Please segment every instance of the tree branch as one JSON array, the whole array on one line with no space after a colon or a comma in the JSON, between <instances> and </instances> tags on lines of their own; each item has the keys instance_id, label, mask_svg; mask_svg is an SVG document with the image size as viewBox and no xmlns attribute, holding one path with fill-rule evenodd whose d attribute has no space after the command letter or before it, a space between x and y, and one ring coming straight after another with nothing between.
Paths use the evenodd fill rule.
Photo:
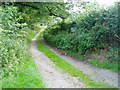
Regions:
<instances>
[{"instance_id":1,"label":"tree branch","mask_svg":"<svg viewBox=\"0 0 120 90\"><path fill-rule=\"evenodd\" d=\"M15 2L14 4L12 3L7 4L3 3L2 4L2 5L9 6L13 5L14 6L23 6L30 7L34 9L40 9L38 7L31 5L26 4L19 2Z\"/></svg>"},{"instance_id":2,"label":"tree branch","mask_svg":"<svg viewBox=\"0 0 120 90\"><path fill-rule=\"evenodd\" d=\"M50 17L51 16L53 16L51 15L62 18L62 19L66 19L65 18L54 13L53 13L51 9L50 10L48 6L45 7L48 9Z\"/></svg>"},{"instance_id":3,"label":"tree branch","mask_svg":"<svg viewBox=\"0 0 120 90\"><path fill-rule=\"evenodd\" d=\"M32 5L25 4L17 2L17 3L14 4L24 6L30 7L34 9L39 9L39 8Z\"/></svg>"}]
</instances>

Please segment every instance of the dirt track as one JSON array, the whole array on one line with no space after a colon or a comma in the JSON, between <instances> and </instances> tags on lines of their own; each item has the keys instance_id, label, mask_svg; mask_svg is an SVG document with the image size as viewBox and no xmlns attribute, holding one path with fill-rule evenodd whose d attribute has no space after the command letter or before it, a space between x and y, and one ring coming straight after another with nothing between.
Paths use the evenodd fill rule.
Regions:
<instances>
[{"instance_id":1,"label":"dirt track","mask_svg":"<svg viewBox=\"0 0 120 90\"><path fill-rule=\"evenodd\" d=\"M77 78L75 77L70 76L68 73L66 73L55 67L54 63L46 56L41 52L37 49L36 44L36 39L40 33L39 33L34 37L36 38L33 38L31 43L30 46L30 50L35 61L37 65L41 75L43 76L43 79L45 83L48 88L86 88L86 87L82 81L77 80ZM74 59L69 56L63 55L60 54L59 51L46 44L44 39L42 37L42 42L52 51L54 52L59 56L68 62L72 65L78 68L83 71L83 73L90 75L90 77L94 80L98 82L103 82L110 85L117 87L118 87L118 73L111 71L112 70L102 69L98 68L89 64L86 64L78 60Z\"/></svg>"},{"instance_id":2,"label":"dirt track","mask_svg":"<svg viewBox=\"0 0 120 90\"><path fill-rule=\"evenodd\" d=\"M101 83L103 82L112 86L117 87L118 87L118 76L120 76L120 75L117 74L119 73L110 70L98 68L89 64L84 63L79 60L77 60L69 56L64 55L59 53L59 50L56 49L50 46L45 42L44 38L42 38L42 42L52 51L57 54L57 55L65 60L75 67L76 67L83 71L83 73L90 75L90 77L94 80L98 82L102 82Z\"/></svg>"},{"instance_id":3,"label":"dirt track","mask_svg":"<svg viewBox=\"0 0 120 90\"><path fill-rule=\"evenodd\" d=\"M83 82L80 81L75 78L77 77L73 77L68 74L61 71L60 69L56 68L53 62L41 52L37 49L36 44L36 40L37 36L41 33L38 33L32 41L30 45L30 50L35 61L39 70L41 75L42 75L44 81L48 89L49 88L86 88L86 87Z\"/></svg>"}]
</instances>

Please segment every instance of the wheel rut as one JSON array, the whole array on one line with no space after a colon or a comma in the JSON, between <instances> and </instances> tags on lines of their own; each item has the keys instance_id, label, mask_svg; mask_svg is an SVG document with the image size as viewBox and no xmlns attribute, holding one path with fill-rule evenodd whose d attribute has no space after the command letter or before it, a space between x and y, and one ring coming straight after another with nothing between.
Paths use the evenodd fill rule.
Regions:
<instances>
[{"instance_id":1,"label":"wheel rut","mask_svg":"<svg viewBox=\"0 0 120 90\"><path fill-rule=\"evenodd\" d=\"M39 70L41 75L42 75L44 82L45 83L47 88L86 88L86 87L83 82L79 80L75 77L70 76L69 74L64 72L58 68L56 67L55 66L54 62L51 61L48 57L44 55L45 54L41 52L37 49L36 42L37 39L35 39L39 36L40 32L32 39L30 46L30 50L37 66Z\"/></svg>"},{"instance_id":2,"label":"wheel rut","mask_svg":"<svg viewBox=\"0 0 120 90\"><path fill-rule=\"evenodd\" d=\"M94 81L99 82L103 83L103 82L112 86L117 87L115 88L120 88L119 83L119 79L120 73L115 72L107 69L102 69L91 65L86 63L84 63L79 60L72 58L72 57L61 54L60 54L59 50L58 50L47 44L45 40L43 39L45 38L42 38L42 42L53 52L55 53L60 57L65 60L72 65L77 68L83 71L83 73L90 75L91 79L96 80Z\"/></svg>"}]
</instances>

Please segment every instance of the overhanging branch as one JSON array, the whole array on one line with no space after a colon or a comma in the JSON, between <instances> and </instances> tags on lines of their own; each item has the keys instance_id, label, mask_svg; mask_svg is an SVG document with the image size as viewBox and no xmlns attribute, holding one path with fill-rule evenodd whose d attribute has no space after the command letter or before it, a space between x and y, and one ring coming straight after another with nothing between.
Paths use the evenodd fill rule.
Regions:
<instances>
[{"instance_id":1,"label":"overhanging branch","mask_svg":"<svg viewBox=\"0 0 120 90\"><path fill-rule=\"evenodd\" d=\"M52 15L58 17L63 18L61 19L65 19L65 18L52 12L52 10L47 6L46 5L47 10L48 8L49 14L51 17Z\"/></svg>"}]
</instances>

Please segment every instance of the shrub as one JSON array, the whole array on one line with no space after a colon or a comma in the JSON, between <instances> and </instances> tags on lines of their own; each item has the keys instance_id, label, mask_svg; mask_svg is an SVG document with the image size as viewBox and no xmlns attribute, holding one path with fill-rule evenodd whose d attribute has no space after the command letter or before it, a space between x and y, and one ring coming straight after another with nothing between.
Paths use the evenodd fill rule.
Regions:
<instances>
[{"instance_id":1,"label":"shrub","mask_svg":"<svg viewBox=\"0 0 120 90\"><path fill-rule=\"evenodd\" d=\"M23 64L24 60L28 60L29 57L28 52L29 54L28 49L28 44L32 38L33 35L37 33L40 28L40 27L37 26L39 25L32 25L34 26L36 30L31 30L28 28L25 29L24 26L27 24L23 23L19 23L19 20L23 17L19 16L18 9L17 7L12 7L6 6L4 7L0 7L0 12L1 10L0 17L1 17L0 20L0 55L1 65L3 77L6 77L10 75L16 75L20 70ZM20 65L21 67L19 67Z\"/></svg>"},{"instance_id":2,"label":"shrub","mask_svg":"<svg viewBox=\"0 0 120 90\"><path fill-rule=\"evenodd\" d=\"M105 9L97 8L93 10L91 9L84 11L86 12L81 13L79 17L73 21L69 23L70 22L65 23L67 22L63 21L55 25L50 28L49 28L44 32L44 36L47 41L52 45L57 47L58 48L65 50L69 50L80 53L80 54L84 54L88 51L90 52L97 51L101 49L104 49L109 50L108 46L109 47L116 47L116 44L118 44L118 40L117 37L119 37L118 32L118 23L117 8L117 4L114 6L110 7L107 9ZM118 56L112 55L112 57L114 57L118 58ZM111 58L110 55L106 56L110 59ZM112 53L111 50L110 52ZM113 13L114 12L116 13Z\"/></svg>"}]
</instances>

